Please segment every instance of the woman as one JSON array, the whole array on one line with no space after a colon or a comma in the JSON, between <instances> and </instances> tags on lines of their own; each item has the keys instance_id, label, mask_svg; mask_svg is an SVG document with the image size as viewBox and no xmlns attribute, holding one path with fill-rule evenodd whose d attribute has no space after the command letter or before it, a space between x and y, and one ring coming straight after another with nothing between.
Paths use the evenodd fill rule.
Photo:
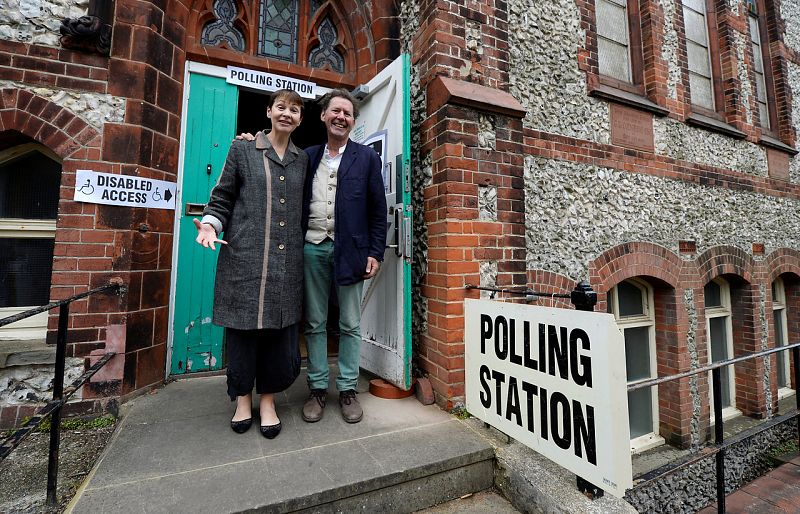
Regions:
<instances>
[{"instance_id":1,"label":"woman","mask_svg":"<svg viewBox=\"0 0 800 514\"><path fill-rule=\"evenodd\" d=\"M228 395L238 403L230 427L237 433L245 433L252 424L252 391L254 383L260 398L260 432L270 440L280 434L281 424L275 409L274 394L289 388L300 372L300 358L298 340L302 301L303 259L303 238L301 223L303 186L308 157L291 142L290 136L302 119L303 104L299 94L290 90L278 90L270 98L266 112L273 126L269 132L259 132L253 141L234 140L217 184L213 189L202 220L193 220L198 230L197 242L214 250L216 242L222 244L216 272L213 323L225 327L228 362L227 379ZM224 231L225 242L218 235Z\"/></svg>"}]
</instances>

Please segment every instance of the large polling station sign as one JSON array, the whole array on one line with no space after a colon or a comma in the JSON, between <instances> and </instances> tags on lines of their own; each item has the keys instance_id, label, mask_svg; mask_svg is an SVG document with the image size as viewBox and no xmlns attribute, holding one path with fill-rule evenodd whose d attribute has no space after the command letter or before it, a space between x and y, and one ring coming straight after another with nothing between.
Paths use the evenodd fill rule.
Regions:
<instances>
[{"instance_id":1,"label":"large polling station sign","mask_svg":"<svg viewBox=\"0 0 800 514\"><path fill-rule=\"evenodd\" d=\"M630 456L624 342L611 314L532 306L488 300L466 299L465 304L465 346L466 404L469 412L602 489L618 497L632 486L632 469Z\"/></svg>"},{"instance_id":2,"label":"large polling station sign","mask_svg":"<svg viewBox=\"0 0 800 514\"><path fill-rule=\"evenodd\" d=\"M232 84L265 91L275 91L281 89L289 89L295 91L302 97L311 99L316 98L316 84L314 83L293 78L228 65L226 82Z\"/></svg>"},{"instance_id":3,"label":"large polling station sign","mask_svg":"<svg viewBox=\"0 0 800 514\"><path fill-rule=\"evenodd\" d=\"M86 170L77 170L76 177L74 200L81 202L133 207L175 209L175 203L176 183L134 176L103 173Z\"/></svg>"}]
</instances>

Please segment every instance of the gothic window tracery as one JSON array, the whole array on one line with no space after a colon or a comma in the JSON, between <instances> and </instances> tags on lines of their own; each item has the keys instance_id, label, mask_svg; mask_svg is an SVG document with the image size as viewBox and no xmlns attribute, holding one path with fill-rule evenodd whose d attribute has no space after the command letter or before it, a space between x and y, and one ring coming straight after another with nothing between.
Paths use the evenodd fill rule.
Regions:
<instances>
[{"instance_id":1,"label":"gothic window tracery","mask_svg":"<svg viewBox=\"0 0 800 514\"><path fill-rule=\"evenodd\" d=\"M255 57L267 58L337 73L346 73L350 65L345 48L352 48L346 22L336 3L331 0L205 0L207 6L201 17L199 44L203 46L212 46L249 54Z\"/></svg>"},{"instance_id":2,"label":"gothic window tracery","mask_svg":"<svg viewBox=\"0 0 800 514\"><path fill-rule=\"evenodd\" d=\"M202 31L200 40L202 45L217 46L225 41L231 49L242 52L245 50L245 39L243 34L234 25L234 20L237 18L238 12L235 0L215 0L213 4L213 10L216 20L205 25Z\"/></svg>"},{"instance_id":3,"label":"gothic window tracery","mask_svg":"<svg viewBox=\"0 0 800 514\"><path fill-rule=\"evenodd\" d=\"M317 32L317 36L319 40L319 45L310 50L308 62L310 67L323 69L327 67L340 73L344 73L344 57L336 50L335 45L338 39L338 35L334 26L327 16L318 27Z\"/></svg>"}]
</instances>

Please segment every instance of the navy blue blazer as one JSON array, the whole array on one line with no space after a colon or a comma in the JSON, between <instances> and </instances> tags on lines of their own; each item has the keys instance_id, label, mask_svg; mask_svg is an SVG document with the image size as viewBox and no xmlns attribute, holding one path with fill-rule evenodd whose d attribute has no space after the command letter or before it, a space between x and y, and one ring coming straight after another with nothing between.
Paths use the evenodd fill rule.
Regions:
<instances>
[{"instance_id":1,"label":"navy blue blazer","mask_svg":"<svg viewBox=\"0 0 800 514\"><path fill-rule=\"evenodd\" d=\"M380 158L373 149L350 140L345 148L338 171L335 204L334 248L334 278L338 285L350 285L361 281L366 271L367 258L372 257L381 262L384 256L387 227L387 210ZM305 180L303 201L302 226L304 233L308 230L312 183L323 154L326 145L318 145L305 149L309 159L309 169Z\"/></svg>"}]
</instances>

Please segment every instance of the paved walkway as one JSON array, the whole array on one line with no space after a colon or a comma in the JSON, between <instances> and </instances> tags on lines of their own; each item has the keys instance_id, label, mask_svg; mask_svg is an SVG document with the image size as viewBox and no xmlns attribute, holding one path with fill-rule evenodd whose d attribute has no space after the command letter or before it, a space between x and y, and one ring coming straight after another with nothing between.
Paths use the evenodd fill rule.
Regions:
<instances>
[{"instance_id":1,"label":"paved walkway","mask_svg":"<svg viewBox=\"0 0 800 514\"><path fill-rule=\"evenodd\" d=\"M800 512L800 456L773 470L726 497L726 512L732 514L742 513L753 514L772 514L789 513L794 514ZM699 513L701 514L712 514L717 512L717 506L716 502Z\"/></svg>"},{"instance_id":2,"label":"paved walkway","mask_svg":"<svg viewBox=\"0 0 800 514\"><path fill-rule=\"evenodd\" d=\"M359 398L366 411L362 422L352 425L345 423L339 411L337 394L330 389L324 418L316 424L303 423L299 413L307 394L305 370L292 387L275 398L284 430L274 441L263 438L255 427L245 434L237 435L228 426L234 407L225 394L225 376L183 379L129 402L113 438L66 512L80 513L188 512L289 511L325 504L329 510L347 511L357 506L345 503L351 498L376 492L367 512L412 511L492 486L494 452L488 443L460 421L435 406L423 406L413 397L389 401L369 395L366 381L359 383ZM463 480L454 480L449 470L460 470ZM391 491L399 487L407 487L396 494Z\"/></svg>"}]
</instances>

